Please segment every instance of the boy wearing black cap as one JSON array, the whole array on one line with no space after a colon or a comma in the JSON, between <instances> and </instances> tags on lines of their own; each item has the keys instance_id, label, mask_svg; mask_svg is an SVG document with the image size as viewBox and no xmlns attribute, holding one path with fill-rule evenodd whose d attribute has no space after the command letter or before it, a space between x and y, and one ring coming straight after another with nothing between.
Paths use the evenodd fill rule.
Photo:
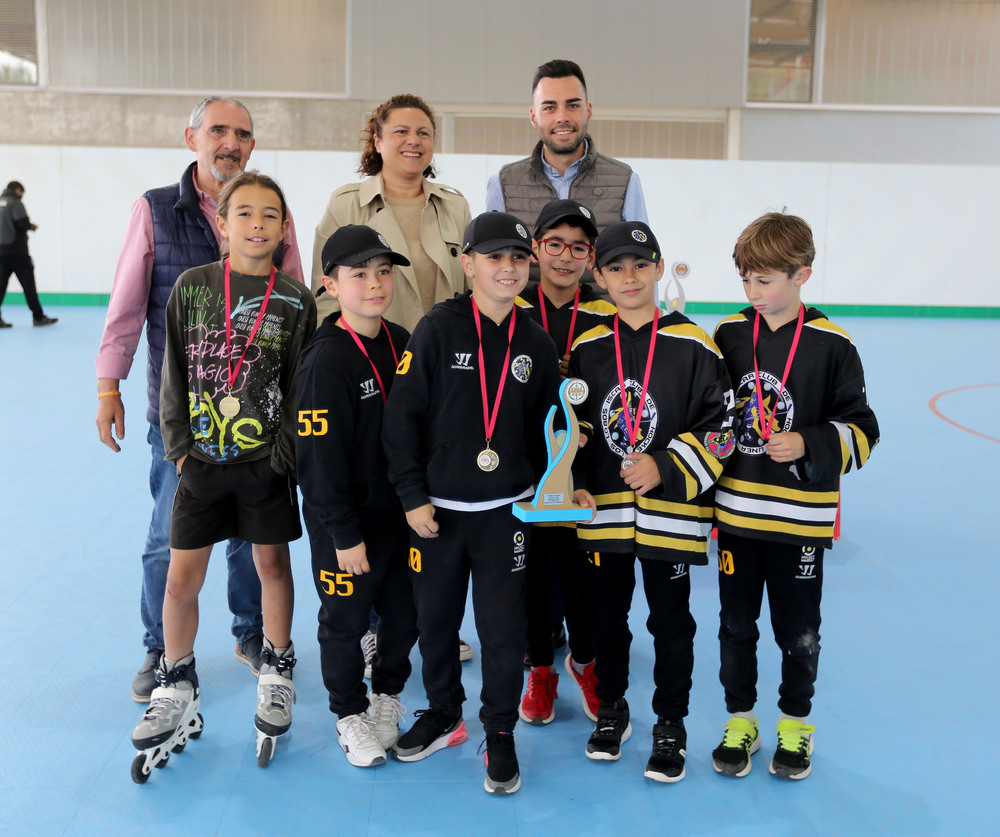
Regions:
<instances>
[{"instance_id":1,"label":"boy wearing black cap","mask_svg":"<svg viewBox=\"0 0 1000 837\"><path fill-rule=\"evenodd\" d=\"M381 442L384 404L410 333L381 317L393 300L393 264L409 265L407 258L391 250L382 235L363 224L342 226L328 239L322 251L324 289L340 302L340 311L328 316L303 354L297 381L298 405L297 468L304 500L303 510L311 547L314 581L320 600L318 635L323 679L328 691L331 711L337 714L338 739L350 764L364 768L382 763L398 736L399 696L412 669L408 657L417 637L412 587L407 572L409 537L405 517L387 475L388 466ZM377 651L373 665L371 694L366 694L363 653L359 641L368 628L373 603L380 615Z\"/></svg>"},{"instance_id":2,"label":"boy wearing black cap","mask_svg":"<svg viewBox=\"0 0 1000 837\"><path fill-rule=\"evenodd\" d=\"M592 621L592 599L588 565L584 556L578 552L575 525L563 523L535 524L527 570L528 657L530 664L528 684L518 712L523 720L537 725L554 721L558 679L554 664L553 625L563 621L550 604L552 583L556 583L556 595L562 597L569 636L570 651L565 660L566 672L581 688L584 713L595 721L598 702L595 691ZM573 339L612 318L616 308L596 293L590 283L581 282L584 272L592 269L598 230L591 210L574 199L549 201L541 210L531 244L540 269L540 284L527 288L517 301L522 311L541 325L554 341L561 358L561 374L565 377Z\"/></svg>"},{"instance_id":3,"label":"boy wearing black cap","mask_svg":"<svg viewBox=\"0 0 1000 837\"><path fill-rule=\"evenodd\" d=\"M732 392L723 358L708 335L679 312L661 316L655 300L655 285L665 272L660 249L650 227L637 221L612 224L597 238L595 278L619 309L612 322L582 335L574 344L568 372L589 384L589 398L578 410L582 430L589 438L576 462L579 473L574 501L596 511L592 521L578 524L579 544L591 552L595 603L594 622L598 709L596 727L586 747L589 759L617 760L631 732L626 694L631 637L628 616L635 584L634 562L639 559L650 616L646 623L654 644L653 748L643 775L660 782L676 782L685 776L686 734L683 719L687 714L693 664L694 621L689 608L689 565L705 564L712 519L711 499L705 495L722 473L723 464L734 448Z\"/></svg>"},{"instance_id":4,"label":"boy wearing black cap","mask_svg":"<svg viewBox=\"0 0 1000 837\"><path fill-rule=\"evenodd\" d=\"M473 293L440 303L419 322L400 363L386 410L383 438L390 474L411 528L410 567L416 602L424 685L430 706L392 748L398 759L411 762L466 740L460 661L454 652L470 579L482 654L481 718L486 736L487 775L484 786L491 793L514 793L521 785L513 738L523 677L522 662L525 644L524 573L530 529L511 514L511 503L531 495L532 484L546 468L543 427L546 411L557 400L558 361L552 342L538 325L516 311L515 300L527 283L531 246L527 231L517 219L505 213L486 213L473 220L465 231L461 264L472 281Z\"/></svg>"}]
</instances>

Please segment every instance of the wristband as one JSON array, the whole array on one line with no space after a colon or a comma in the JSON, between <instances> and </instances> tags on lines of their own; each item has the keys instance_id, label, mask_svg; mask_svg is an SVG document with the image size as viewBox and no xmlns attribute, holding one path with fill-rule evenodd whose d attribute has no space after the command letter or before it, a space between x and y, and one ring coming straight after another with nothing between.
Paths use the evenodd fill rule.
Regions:
<instances>
[{"instance_id":1,"label":"wristband","mask_svg":"<svg viewBox=\"0 0 1000 837\"><path fill-rule=\"evenodd\" d=\"M111 390L102 392L97 395L98 399L102 399L106 397L115 396L121 396L121 392L117 390Z\"/></svg>"}]
</instances>

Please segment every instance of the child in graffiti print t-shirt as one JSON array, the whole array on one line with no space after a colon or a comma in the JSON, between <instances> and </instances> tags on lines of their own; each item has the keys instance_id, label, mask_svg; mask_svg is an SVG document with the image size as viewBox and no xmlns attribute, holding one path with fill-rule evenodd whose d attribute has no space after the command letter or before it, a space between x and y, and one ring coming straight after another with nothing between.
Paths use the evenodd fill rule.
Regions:
<instances>
[{"instance_id":1,"label":"child in graffiti print t-shirt","mask_svg":"<svg viewBox=\"0 0 1000 837\"><path fill-rule=\"evenodd\" d=\"M299 355L315 328L315 303L307 289L280 271L276 272L273 289L253 341L247 342L259 315L268 282L230 270L230 336L227 342L226 316L225 264L224 260L184 272L178 281L166 310L169 351L164 362L161 401L161 419L167 460L176 460L182 452L212 463L248 462L270 456L273 468L281 474L292 470L294 462L294 399L287 396L291 389ZM236 372L230 394L239 400L239 410L234 416L225 416L223 401L230 393L230 375Z\"/></svg>"}]
</instances>

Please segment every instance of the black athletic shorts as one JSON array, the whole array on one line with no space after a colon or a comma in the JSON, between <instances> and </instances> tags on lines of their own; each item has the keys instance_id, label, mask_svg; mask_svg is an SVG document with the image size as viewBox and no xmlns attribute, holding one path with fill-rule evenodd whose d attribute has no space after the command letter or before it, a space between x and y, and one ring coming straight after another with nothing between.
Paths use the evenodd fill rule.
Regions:
<instances>
[{"instance_id":1,"label":"black athletic shorts","mask_svg":"<svg viewBox=\"0 0 1000 837\"><path fill-rule=\"evenodd\" d=\"M298 539L302 534L295 483L291 476L278 474L271 466L269 457L244 463L222 464L209 463L189 456L184 463L173 503L170 532L170 547L180 549L196 549L236 537L253 544L274 545Z\"/></svg>"}]
</instances>

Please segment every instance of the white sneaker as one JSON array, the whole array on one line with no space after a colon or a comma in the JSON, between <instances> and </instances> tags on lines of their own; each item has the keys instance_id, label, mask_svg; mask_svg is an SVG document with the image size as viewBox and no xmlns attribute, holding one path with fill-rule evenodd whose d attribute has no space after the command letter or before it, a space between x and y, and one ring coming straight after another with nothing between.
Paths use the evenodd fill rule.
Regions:
<instances>
[{"instance_id":1,"label":"white sneaker","mask_svg":"<svg viewBox=\"0 0 1000 837\"><path fill-rule=\"evenodd\" d=\"M348 760L352 765L360 767L369 767L386 763L386 752L375 737L367 714L362 713L341 718L337 722L338 742L344 751Z\"/></svg>"},{"instance_id":2,"label":"white sneaker","mask_svg":"<svg viewBox=\"0 0 1000 837\"><path fill-rule=\"evenodd\" d=\"M389 751L396 742L399 736L399 716L407 711L406 707L402 705L398 696L372 693L369 696L369 707L368 714L374 735L385 751Z\"/></svg>"}]
</instances>

